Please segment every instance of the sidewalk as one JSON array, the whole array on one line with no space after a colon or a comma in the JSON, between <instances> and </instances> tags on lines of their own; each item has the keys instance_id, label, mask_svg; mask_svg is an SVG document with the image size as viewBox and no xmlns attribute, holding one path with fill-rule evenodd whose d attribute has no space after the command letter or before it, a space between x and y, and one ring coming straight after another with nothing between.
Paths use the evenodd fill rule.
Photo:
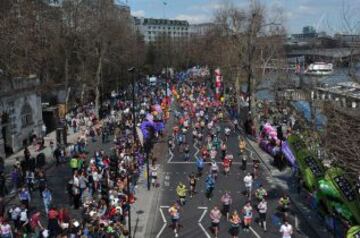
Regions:
<instances>
[{"instance_id":1,"label":"sidewalk","mask_svg":"<svg viewBox=\"0 0 360 238\"><path fill-rule=\"evenodd\" d=\"M53 131L45 136L44 138L45 142L45 148L37 152L35 146L32 145L28 146L28 148L31 154L31 156L36 158L37 154L44 153L46 158L46 163L44 167L45 171L52 167L55 163L50 145L50 141L56 142L56 131ZM18 157L20 161L24 159L24 149L23 149L19 151L10 156L5 159L5 166L6 186L7 188L9 193L5 196L5 203L7 203L17 194L15 193L10 193L12 188L11 187L11 181L10 174L15 163ZM76 143L80 132L73 133L72 129L68 134L67 137L67 141L69 146L70 145Z\"/></svg>"},{"instance_id":2,"label":"sidewalk","mask_svg":"<svg viewBox=\"0 0 360 238\"><path fill-rule=\"evenodd\" d=\"M156 212L158 208L158 203L160 198L160 194L159 188L151 187L149 192L147 189L147 177L145 176L146 164L145 164L140 177L138 181L135 195L137 199L135 203L131 207L131 216L132 234L132 238L137 238L150 237L154 221L153 217ZM157 164L159 165L158 174L158 183L162 186L165 175L164 177L164 164L167 160L168 152L167 140L166 140L174 122L174 116L171 114L170 118L166 124L166 129L162 141L155 144L152 153L155 158L157 158Z\"/></svg>"},{"instance_id":3,"label":"sidewalk","mask_svg":"<svg viewBox=\"0 0 360 238\"><path fill-rule=\"evenodd\" d=\"M317 212L305 205L305 193L297 193L296 184L294 180L291 175L291 169L287 168L282 171L280 171L272 165L273 158L268 154L261 149L257 143L253 141L248 139L247 142L252 148L263 163L266 168L270 172L271 176L269 179L272 188L273 187L280 188L288 194L292 202L294 209L299 214L305 218L307 225L316 235L316 237L332 237L333 235L324 227L324 223L321 221ZM298 224L294 224L294 226L296 229Z\"/></svg>"},{"instance_id":4,"label":"sidewalk","mask_svg":"<svg viewBox=\"0 0 360 238\"><path fill-rule=\"evenodd\" d=\"M141 175L138 181L135 195L137 199L135 203L131 207L131 214L132 234L133 234L132 238L136 238L149 237L150 232L153 224L154 219L152 219L153 214L156 214L157 205L159 198L160 193L158 187L151 187L149 192L147 189L147 178L145 174L146 172L146 165L144 165ZM167 154L167 143L159 143L154 146L153 153L154 157L159 158L159 160L163 160L167 158L163 155ZM163 184L162 181L164 178L163 173L163 169L160 164L158 171L159 178L158 179L159 184Z\"/></svg>"}]
</instances>

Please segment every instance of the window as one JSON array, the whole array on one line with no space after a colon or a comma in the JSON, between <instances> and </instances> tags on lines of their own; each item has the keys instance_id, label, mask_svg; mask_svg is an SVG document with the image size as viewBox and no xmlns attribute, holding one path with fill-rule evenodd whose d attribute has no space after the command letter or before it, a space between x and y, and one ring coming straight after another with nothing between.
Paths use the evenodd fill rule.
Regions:
<instances>
[{"instance_id":1,"label":"window","mask_svg":"<svg viewBox=\"0 0 360 238\"><path fill-rule=\"evenodd\" d=\"M24 128L29 126L33 124L32 111L32 110L31 106L27 103L22 107L21 112L22 127Z\"/></svg>"}]
</instances>

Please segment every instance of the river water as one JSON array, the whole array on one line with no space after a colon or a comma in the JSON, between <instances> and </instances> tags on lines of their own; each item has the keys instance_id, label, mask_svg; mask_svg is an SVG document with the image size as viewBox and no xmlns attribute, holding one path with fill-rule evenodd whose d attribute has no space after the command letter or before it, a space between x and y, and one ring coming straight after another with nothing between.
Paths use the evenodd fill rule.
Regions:
<instances>
[{"instance_id":1,"label":"river water","mask_svg":"<svg viewBox=\"0 0 360 238\"><path fill-rule=\"evenodd\" d=\"M324 86L332 86L338 83L342 82L351 81L350 77L348 75L348 68L338 68L334 70L334 74L328 76L318 77L310 76L303 75L303 85ZM275 81L277 75L269 75L269 80L263 80L258 87L256 94L257 100L263 100L274 101L274 94L273 90ZM304 116L307 120L311 121L311 112L310 103L307 101L295 101L297 102L292 102L292 104L298 112ZM317 127L323 127L326 123L326 117L320 113L317 113L316 118L316 123ZM294 74L290 76L290 80L293 80L295 85L298 86L300 83L300 77ZM243 84L241 89L245 92L247 88L247 84Z\"/></svg>"}]
</instances>

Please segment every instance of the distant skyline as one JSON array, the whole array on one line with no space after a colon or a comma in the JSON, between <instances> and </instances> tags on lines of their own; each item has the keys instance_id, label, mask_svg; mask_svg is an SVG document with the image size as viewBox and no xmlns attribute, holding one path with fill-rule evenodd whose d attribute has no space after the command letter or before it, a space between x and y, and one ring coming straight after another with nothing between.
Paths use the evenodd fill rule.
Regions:
<instances>
[{"instance_id":1,"label":"distant skyline","mask_svg":"<svg viewBox=\"0 0 360 238\"><path fill-rule=\"evenodd\" d=\"M318 32L325 31L331 34L338 32L342 33L346 33L345 29L342 25L343 22L342 17L343 8L350 13L345 15L352 15L354 23L360 9L360 0L260 0L263 4L267 6L267 10L270 14L275 12L274 9L279 8L283 9L285 21L285 26L289 33L301 33L303 26L309 25L313 26ZM208 22L213 21L214 12L222 7L225 1L219 0L127 0L131 10L132 14L139 17L168 18L182 20L186 20L193 24ZM249 0L233 0L232 2L241 7L247 8ZM356 31L360 34L360 25ZM127 2L124 0L116 0L119 1ZM356 19L359 21L360 17Z\"/></svg>"}]
</instances>

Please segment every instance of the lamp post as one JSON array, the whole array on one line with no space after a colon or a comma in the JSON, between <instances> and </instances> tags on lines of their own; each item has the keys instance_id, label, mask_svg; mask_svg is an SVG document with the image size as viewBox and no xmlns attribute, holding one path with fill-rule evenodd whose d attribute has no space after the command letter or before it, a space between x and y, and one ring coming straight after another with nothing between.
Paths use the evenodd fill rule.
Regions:
<instances>
[{"instance_id":1,"label":"lamp post","mask_svg":"<svg viewBox=\"0 0 360 238\"><path fill-rule=\"evenodd\" d=\"M135 71L135 67L130 67L132 68L128 69L128 72L132 73L132 107L133 125L133 143L135 143L136 133L136 127L135 108L135 76L136 78ZM128 221L128 225L129 237L130 238L132 237L131 232L131 205L129 201ZM130 177L129 172L128 170L127 177L127 183L128 197L129 199L131 194L130 191ZM133 157L135 160L135 154L133 150Z\"/></svg>"},{"instance_id":2,"label":"lamp post","mask_svg":"<svg viewBox=\"0 0 360 238\"><path fill-rule=\"evenodd\" d=\"M149 192L151 187L150 180L150 173L149 160L149 156L151 148L151 141L149 141L153 138L149 139L147 139L145 143L144 148L146 156L146 164L147 168L146 166L147 172L147 188Z\"/></svg>"}]
</instances>

